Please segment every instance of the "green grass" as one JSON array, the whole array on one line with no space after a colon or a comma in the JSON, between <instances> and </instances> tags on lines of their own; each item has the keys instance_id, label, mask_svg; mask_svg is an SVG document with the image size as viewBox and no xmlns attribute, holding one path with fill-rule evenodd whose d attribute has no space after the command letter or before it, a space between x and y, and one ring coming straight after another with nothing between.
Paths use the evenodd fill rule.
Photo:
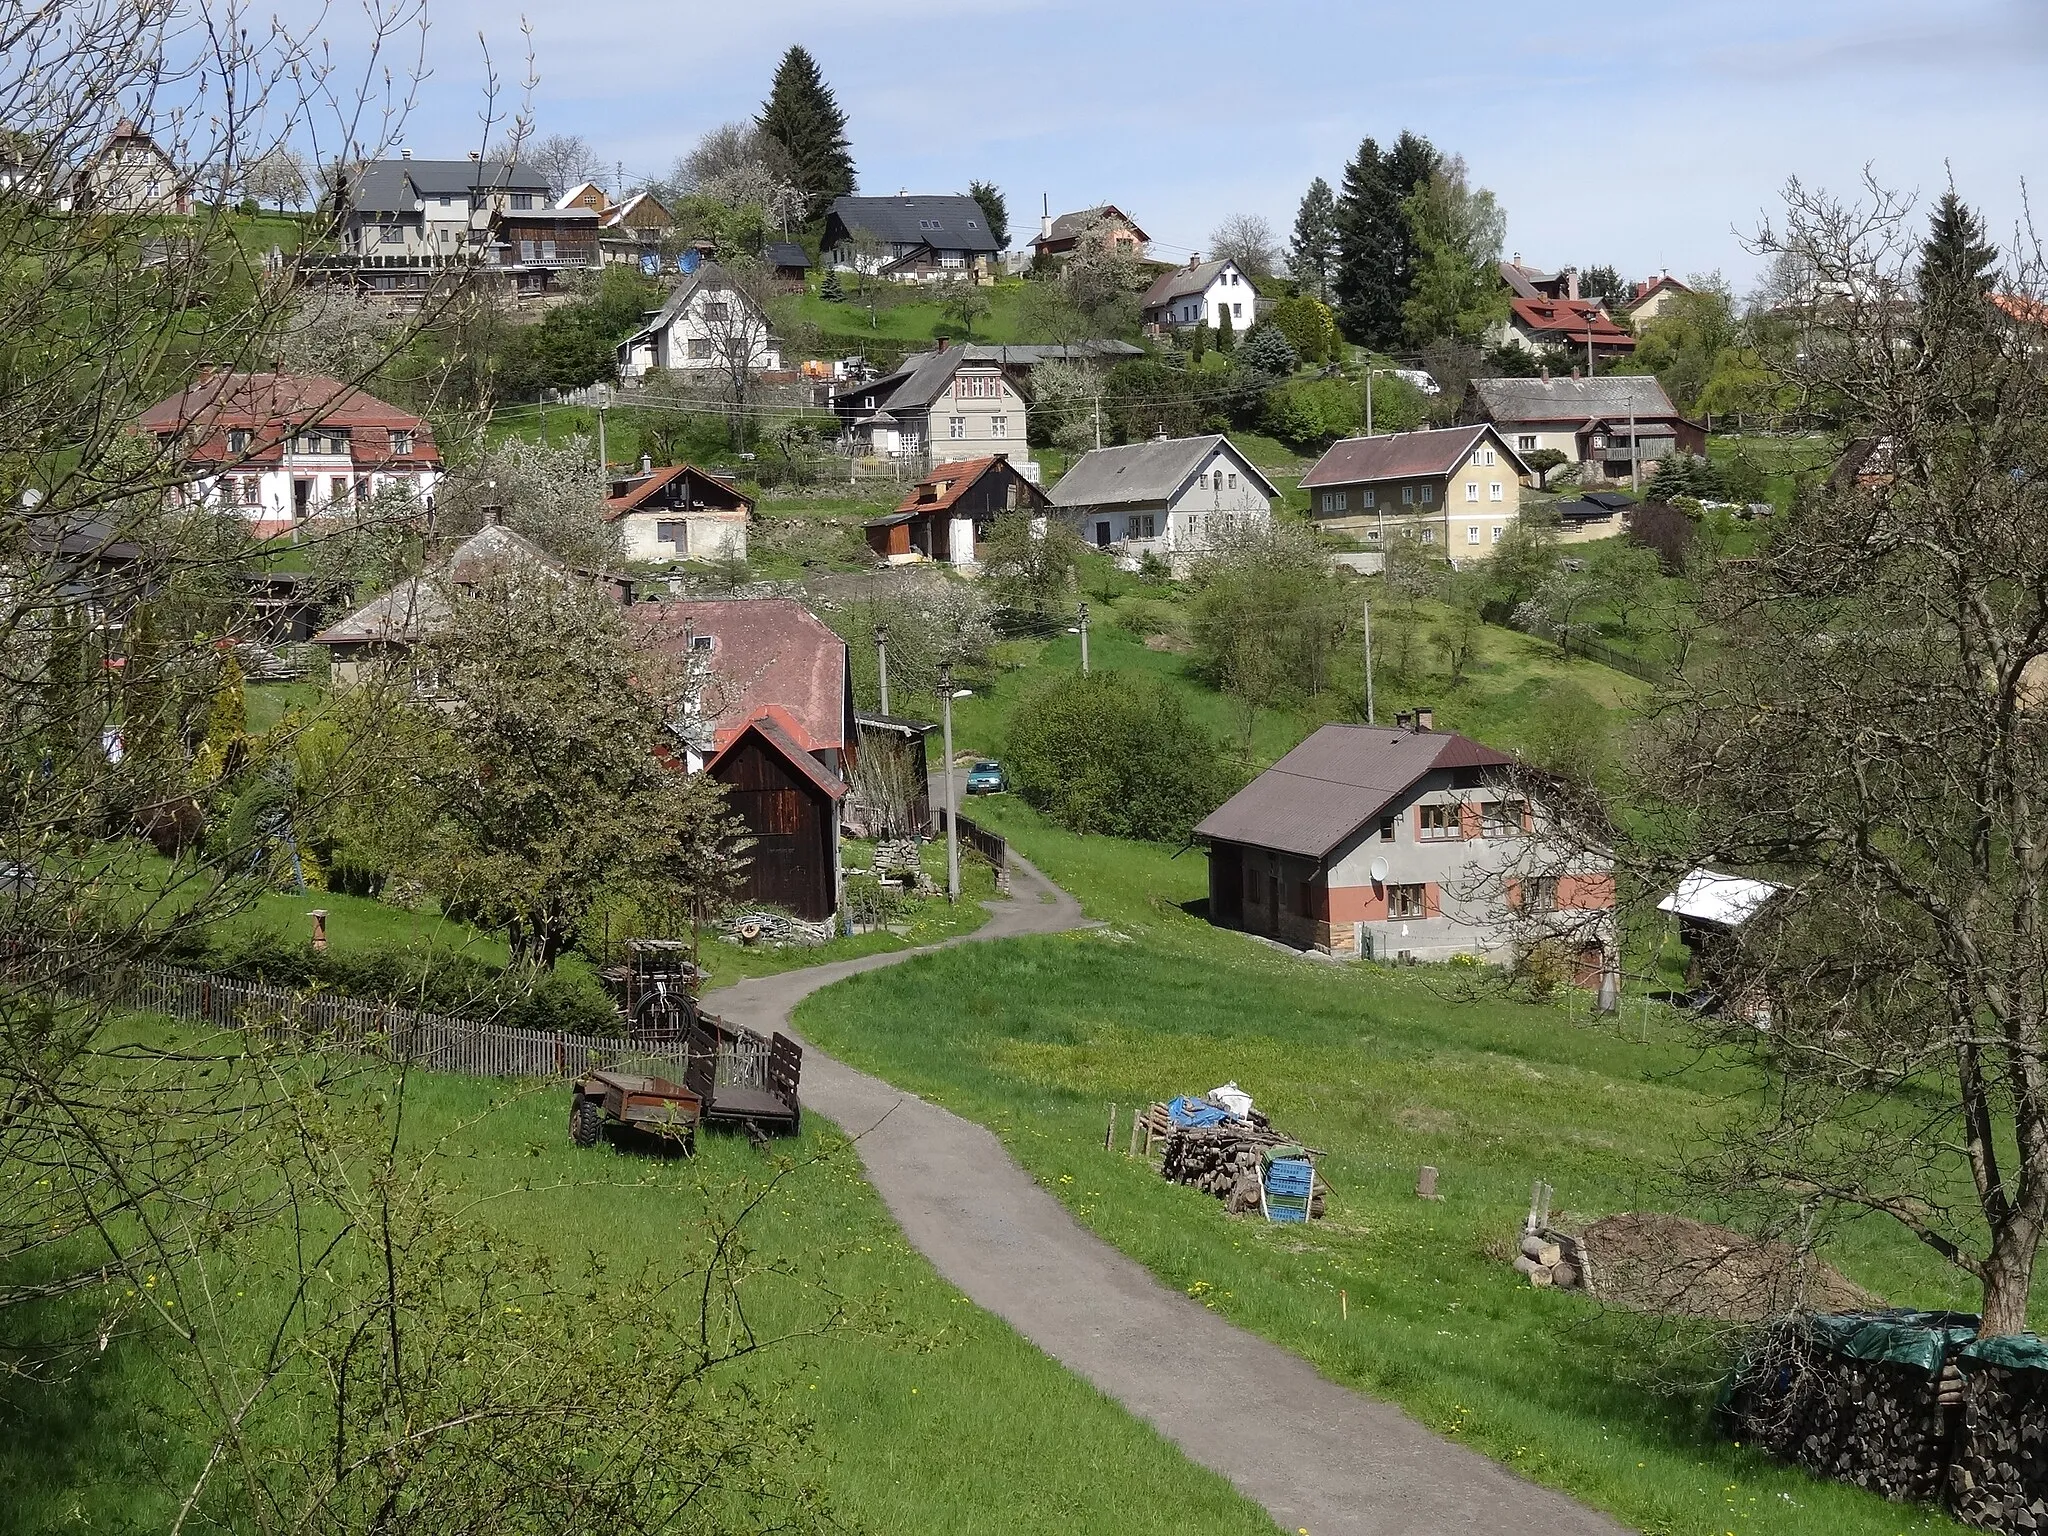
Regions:
<instances>
[{"instance_id":1,"label":"green grass","mask_svg":"<svg viewBox=\"0 0 2048 1536\"><path fill-rule=\"evenodd\" d=\"M1739 458L1749 458L1766 472L1769 499L1781 514L1790 510L1800 482L1816 475L1824 475L1834 462L1839 447L1833 439L1818 435L1715 434L1708 439L1708 460L1723 466Z\"/></svg>"},{"instance_id":2,"label":"green grass","mask_svg":"<svg viewBox=\"0 0 2048 1536\"><path fill-rule=\"evenodd\" d=\"M796 323L816 328L826 339L828 350L840 345L853 352L863 341L930 342L942 335L954 340L988 344L1044 342L1053 339L1032 333L1023 308L1028 285L1021 280L1005 280L982 290L991 308L975 319L970 337L957 318L946 315L939 301L926 297L916 285L875 283L876 304L872 322L867 301L859 292L857 280L841 274L846 300L834 305L819 298L815 280L802 295L791 295L770 305L779 324Z\"/></svg>"},{"instance_id":3,"label":"green grass","mask_svg":"<svg viewBox=\"0 0 2048 1536\"><path fill-rule=\"evenodd\" d=\"M1577 1296L1532 1292L1486 1247L1514 1237L1534 1177L1553 1183L1560 1206L1579 1215L1686 1208L1663 1174L1752 1085L1742 1074L1701 1063L1669 1014L1628 1010L1625 1026L1590 1022L1583 1008L1457 996L1457 971L1331 967L1278 953L1188 913L1206 890L1201 854L1061 833L1006 796L975 812L1112 926L1106 931L950 951L836 985L804 1004L797 1020L809 1038L862 1067L993 1127L1020 1161L1085 1224L1215 1311L1300 1353L1331 1379L1397 1401L1434 1428L1647 1530L1705 1536L1729 1530L1872 1535L1952 1527L1941 1518L1808 1478L1712 1438L1704 1392L1639 1384L1664 1361L1640 1331ZM1101 1150L1105 1108L1205 1090L1230 1078L1247 1087L1282 1128L1329 1152L1330 1220L1305 1231L1224 1217L1219 1201L1164 1183L1144 1165ZM1958 1275L1875 1219L1841 1231L1829 1256L1852 1277L1898 1302L1950 1307L1971 1301ZM1423 1205L1411 1193L1420 1164L1441 1168L1444 1202Z\"/></svg>"},{"instance_id":4,"label":"green grass","mask_svg":"<svg viewBox=\"0 0 2048 1536\"><path fill-rule=\"evenodd\" d=\"M1005 1536L1022 1529L1103 1535L1196 1528L1240 1536L1273 1530L1264 1513L994 1319L963 1301L902 1239L837 1131L813 1119L800 1141L776 1149L808 1160L746 1226L755 1275L744 1290L751 1322L769 1337L807 1325L840 1296L868 1323L777 1346L734 1374L785 1410L813 1423L807 1473L817 1479L845 1531L941 1531ZM613 1273L678 1271L702 1252L710 1209L730 1209L735 1193L757 1187L773 1167L738 1137L704 1136L692 1161L571 1148L563 1131L564 1090L416 1074L410 1086L409 1145L438 1148L440 1172L468 1196L464 1214L477 1238L539 1239L570 1278L601 1253ZM156 1355L157 1339L124 1337L92 1368L58 1387L0 1388L0 1530L165 1529L176 1507L168 1490L200 1454L183 1426L172 1354ZM258 1324L264 1309L247 1301L232 1317Z\"/></svg>"}]
</instances>

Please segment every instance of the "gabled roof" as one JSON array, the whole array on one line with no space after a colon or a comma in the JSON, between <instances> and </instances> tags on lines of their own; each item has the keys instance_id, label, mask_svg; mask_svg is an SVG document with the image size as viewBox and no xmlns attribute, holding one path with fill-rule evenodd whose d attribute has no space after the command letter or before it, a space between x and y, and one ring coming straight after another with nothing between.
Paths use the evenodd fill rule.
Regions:
<instances>
[{"instance_id":1,"label":"gabled roof","mask_svg":"<svg viewBox=\"0 0 2048 1536\"><path fill-rule=\"evenodd\" d=\"M634 510L660 490L682 476L694 476L708 486L714 487L727 494L740 504L739 510L751 511L756 503L728 481L689 463L654 468L647 476L635 476L626 482L629 488L624 494L608 497L605 504L607 520L613 520Z\"/></svg>"},{"instance_id":2,"label":"gabled roof","mask_svg":"<svg viewBox=\"0 0 2048 1536\"><path fill-rule=\"evenodd\" d=\"M834 200L828 214L850 232L865 231L889 244L927 244L936 248L993 254L998 248L979 203L966 195L910 195L895 197L866 197L847 195Z\"/></svg>"},{"instance_id":3,"label":"gabled roof","mask_svg":"<svg viewBox=\"0 0 2048 1536\"><path fill-rule=\"evenodd\" d=\"M1304 489L1446 475L1458 469L1482 439L1491 438L1518 474L1529 473L1528 467L1489 424L1464 426L1345 439L1331 445L1299 483Z\"/></svg>"},{"instance_id":4,"label":"gabled roof","mask_svg":"<svg viewBox=\"0 0 2048 1536\"><path fill-rule=\"evenodd\" d=\"M848 786L843 779L826 768L801 745L784 724L781 711L772 707L741 723L721 744L705 766L710 773L750 735L758 736L795 770L831 799L838 800L848 794Z\"/></svg>"},{"instance_id":5,"label":"gabled roof","mask_svg":"<svg viewBox=\"0 0 2048 1536\"><path fill-rule=\"evenodd\" d=\"M1541 336L1584 345L1590 337L1595 345L1624 350L1632 349L1637 342L1630 332L1611 318L1597 300L1581 300L1514 297L1510 302L1513 319L1521 328Z\"/></svg>"},{"instance_id":6,"label":"gabled roof","mask_svg":"<svg viewBox=\"0 0 2048 1536\"><path fill-rule=\"evenodd\" d=\"M649 192L643 191L635 193L616 206L608 206L603 210L601 227L609 229L623 228L634 222L634 216L651 210L659 212L659 224L672 226L674 219L668 208ZM646 220L639 227L647 227Z\"/></svg>"},{"instance_id":7,"label":"gabled roof","mask_svg":"<svg viewBox=\"0 0 2048 1536\"><path fill-rule=\"evenodd\" d=\"M715 745L722 749L743 727L773 705L787 714L786 727L803 752L842 750L854 746L850 680L845 642L804 606L790 598L698 600L637 604L626 616L641 644L687 656L691 636L711 637L708 666L712 681L701 701L713 727Z\"/></svg>"},{"instance_id":8,"label":"gabled roof","mask_svg":"<svg viewBox=\"0 0 2048 1536\"><path fill-rule=\"evenodd\" d=\"M1593 378L1552 377L1547 379L1507 378L1475 379L1469 383L1467 412L1474 400L1492 422L1584 422L1596 418L1634 415L1638 418L1681 418L1660 384L1653 375L1603 374Z\"/></svg>"},{"instance_id":9,"label":"gabled roof","mask_svg":"<svg viewBox=\"0 0 2048 1536\"><path fill-rule=\"evenodd\" d=\"M1197 838L1273 849L1319 860L1336 850L1429 772L1448 768L1515 767L1517 759L1454 733L1334 724L1323 726L1201 822L1193 832Z\"/></svg>"},{"instance_id":10,"label":"gabled roof","mask_svg":"<svg viewBox=\"0 0 2048 1536\"><path fill-rule=\"evenodd\" d=\"M792 242L770 242L764 248L764 259L769 266L777 268L791 267L808 269L811 263L802 245Z\"/></svg>"},{"instance_id":11,"label":"gabled roof","mask_svg":"<svg viewBox=\"0 0 2048 1536\"><path fill-rule=\"evenodd\" d=\"M609 206L609 200L603 189L594 182L586 180L569 189L556 201L555 206L564 209L576 206L591 206L601 208ZM590 200L594 194L595 203Z\"/></svg>"},{"instance_id":12,"label":"gabled roof","mask_svg":"<svg viewBox=\"0 0 2048 1536\"><path fill-rule=\"evenodd\" d=\"M419 200L444 196L466 197L477 190L530 192L546 200L549 190L546 176L532 168L498 158L474 160L430 160L400 158L370 161L359 169L347 193L350 206L358 212L411 212Z\"/></svg>"},{"instance_id":13,"label":"gabled roof","mask_svg":"<svg viewBox=\"0 0 2048 1536\"><path fill-rule=\"evenodd\" d=\"M1028 488L1035 508L1047 504L1047 497L1041 489L1027 480L1010 465L1006 455L995 455L935 466L920 482L913 486L896 509L897 514L928 514L948 510L980 480L1001 465L1008 470L1017 483Z\"/></svg>"},{"instance_id":14,"label":"gabled roof","mask_svg":"<svg viewBox=\"0 0 2048 1536\"><path fill-rule=\"evenodd\" d=\"M137 418L135 425L145 431L178 431L193 426L266 426L316 420L324 425L394 427L427 436L427 424L420 418L332 378L308 374L212 371L201 374L186 390L157 403Z\"/></svg>"},{"instance_id":15,"label":"gabled roof","mask_svg":"<svg viewBox=\"0 0 2048 1536\"><path fill-rule=\"evenodd\" d=\"M1620 306L1623 314L1632 314L1642 305L1657 295L1665 292L1686 293L1691 291L1687 285L1665 273L1654 279L1637 284L1630 298Z\"/></svg>"},{"instance_id":16,"label":"gabled roof","mask_svg":"<svg viewBox=\"0 0 2048 1536\"><path fill-rule=\"evenodd\" d=\"M1682 877L1675 890L1657 903L1657 910L1730 931L1738 929L1786 888L1776 882L1719 874L1704 868L1695 868Z\"/></svg>"},{"instance_id":17,"label":"gabled roof","mask_svg":"<svg viewBox=\"0 0 2048 1536\"><path fill-rule=\"evenodd\" d=\"M1149 242L1149 236L1132 218L1115 205L1099 205L1091 208L1062 214L1052 220L1049 233L1038 238L1034 243L1078 240L1096 222L1112 216L1123 223L1140 241Z\"/></svg>"},{"instance_id":18,"label":"gabled roof","mask_svg":"<svg viewBox=\"0 0 2048 1536\"><path fill-rule=\"evenodd\" d=\"M488 524L456 547L436 571L403 580L313 637L313 643L333 645L372 643L416 644L447 625L452 615L447 589L475 586L519 570L535 570L558 576L567 569L559 560L511 528L496 523Z\"/></svg>"},{"instance_id":19,"label":"gabled roof","mask_svg":"<svg viewBox=\"0 0 2048 1536\"><path fill-rule=\"evenodd\" d=\"M1263 489L1270 501L1281 493L1222 433L1194 437L1152 440L1124 446L1094 449L1080 457L1051 492L1051 504L1058 508L1105 507L1128 503L1148 503L1170 499L1205 465L1220 445L1242 472Z\"/></svg>"},{"instance_id":20,"label":"gabled roof","mask_svg":"<svg viewBox=\"0 0 2048 1536\"><path fill-rule=\"evenodd\" d=\"M942 350L907 356L894 373L834 392L835 401L873 395L878 409L923 408L932 405L962 366L970 362L994 361L997 349L972 347L956 343Z\"/></svg>"},{"instance_id":21,"label":"gabled roof","mask_svg":"<svg viewBox=\"0 0 2048 1536\"><path fill-rule=\"evenodd\" d=\"M708 288L713 291L732 295L748 306L765 326L768 318L746 294L734 286L722 267L715 263L706 262L684 280L671 294L663 306L646 325L623 345L642 339L668 327L683 313L699 290Z\"/></svg>"},{"instance_id":22,"label":"gabled roof","mask_svg":"<svg viewBox=\"0 0 2048 1536\"><path fill-rule=\"evenodd\" d=\"M1226 258L1191 266L1182 265L1160 274L1147 289L1140 300L1141 309L1150 309L1164 306L1179 298L1204 293L1221 272L1236 267L1234 262Z\"/></svg>"}]
</instances>

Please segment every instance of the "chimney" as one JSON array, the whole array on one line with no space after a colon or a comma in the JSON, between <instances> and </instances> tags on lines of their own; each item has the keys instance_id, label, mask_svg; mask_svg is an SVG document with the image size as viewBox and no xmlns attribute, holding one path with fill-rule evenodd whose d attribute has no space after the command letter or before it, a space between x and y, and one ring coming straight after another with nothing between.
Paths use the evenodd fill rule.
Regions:
<instances>
[{"instance_id":1,"label":"chimney","mask_svg":"<svg viewBox=\"0 0 2048 1536\"><path fill-rule=\"evenodd\" d=\"M1574 365L1571 370L1571 375L1574 380L1581 378L1581 370L1578 365Z\"/></svg>"},{"instance_id":2,"label":"chimney","mask_svg":"<svg viewBox=\"0 0 2048 1536\"><path fill-rule=\"evenodd\" d=\"M950 345L950 338L942 334L935 337L935 342L936 350L942 352L946 350Z\"/></svg>"},{"instance_id":3,"label":"chimney","mask_svg":"<svg viewBox=\"0 0 2048 1536\"><path fill-rule=\"evenodd\" d=\"M1562 274L1565 285L1567 300L1576 301L1580 299L1579 276L1578 270L1574 267L1566 267Z\"/></svg>"},{"instance_id":4,"label":"chimney","mask_svg":"<svg viewBox=\"0 0 2048 1536\"><path fill-rule=\"evenodd\" d=\"M1152 440L1156 442L1163 442L1167 440L1167 434L1163 423L1156 426Z\"/></svg>"},{"instance_id":5,"label":"chimney","mask_svg":"<svg viewBox=\"0 0 2048 1536\"><path fill-rule=\"evenodd\" d=\"M1411 715L1409 711L1397 711L1395 718L1395 725L1398 730L1406 731L1410 729Z\"/></svg>"},{"instance_id":6,"label":"chimney","mask_svg":"<svg viewBox=\"0 0 2048 1536\"><path fill-rule=\"evenodd\" d=\"M1433 706L1420 706L1414 712L1415 731L1420 732L1429 732L1434 730Z\"/></svg>"},{"instance_id":7,"label":"chimney","mask_svg":"<svg viewBox=\"0 0 2048 1536\"><path fill-rule=\"evenodd\" d=\"M409 147L400 149L400 156L402 160L410 160L412 157L412 153Z\"/></svg>"},{"instance_id":8,"label":"chimney","mask_svg":"<svg viewBox=\"0 0 2048 1536\"><path fill-rule=\"evenodd\" d=\"M650 454L643 452L641 459L641 474L646 475L651 475L653 467Z\"/></svg>"},{"instance_id":9,"label":"chimney","mask_svg":"<svg viewBox=\"0 0 2048 1536\"><path fill-rule=\"evenodd\" d=\"M1515 251L1511 258L1511 263L1518 267L1522 264L1522 255L1519 251Z\"/></svg>"},{"instance_id":10,"label":"chimney","mask_svg":"<svg viewBox=\"0 0 2048 1536\"><path fill-rule=\"evenodd\" d=\"M1000 463L1007 463L1007 452L997 452L992 455L993 460Z\"/></svg>"},{"instance_id":11,"label":"chimney","mask_svg":"<svg viewBox=\"0 0 2048 1536\"><path fill-rule=\"evenodd\" d=\"M1540 372L1541 379L1546 383L1550 381L1550 371L1547 364L1541 367Z\"/></svg>"},{"instance_id":12,"label":"chimney","mask_svg":"<svg viewBox=\"0 0 2048 1536\"><path fill-rule=\"evenodd\" d=\"M1188 264L1188 269L1193 270L1199 266L1200 262L1200 253L1197 251L1190 253Z\"/></svg>"},{"instance_id":13,"label":"chimney","mask_svg":"<svg viewBox=\"0 0 2048 1536\"><path fill-rule=\"evenodd\" d=\"M482 515L486 526L498 526L503 524L503 507L498 505L491 505L482 508Z\"/></svg>"}]
</instances>

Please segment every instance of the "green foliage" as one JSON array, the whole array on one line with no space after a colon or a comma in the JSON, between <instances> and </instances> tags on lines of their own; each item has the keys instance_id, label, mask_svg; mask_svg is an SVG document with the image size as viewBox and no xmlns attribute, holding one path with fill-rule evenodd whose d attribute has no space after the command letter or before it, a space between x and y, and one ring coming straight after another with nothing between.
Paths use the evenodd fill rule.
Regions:
<instances>
[{"instance_id":1,"label":"green foliage","mask_svg":"<svg viewBox=\"0 0 2048 1536\"><path fill-rule=\"evenodd\" d=\"M1391 148L1383 152L1372 138L1367 138L1346 168L1336 206L1339 254L1334 283L1340 327L1349 340L1384 349L1398 344L1404 335L1402 308L1413 280L1416 252L1412 232L1401 206L1436 171L1440 157L1427 140L1405 130Z\"/></svg>"},{"instance_id":2,"label":"green foliage","mask_svg":"<svg viewBox=\"0 0 2048 1536\"><path fill-rule=\"evenodd\" d=\"M760 129L787 152L800 190L809 198L811 218L819 217L834 199L853 191L856 175L846 132L846 119L814 58L801 45L792 45L785 53L777 69L769 97L756 121Z\"/></svg>"},{"instance_id":3,"label":"green foliage","mask_svg":"<svg viewBox=\"0 0 2048 1536\"><path fill-rule=\"evenodd\" d=\"M658 307L664 295L657 282L633 269L617 265L606 267L591 290L569 303L550 310L536 323L509 331L495 366L499 391L512 398L528 399L544 389L571 390L614 377L615 347L638 328L648 310Z\"/></svg>"},{"instance_id":4,"label":"green foliage","mask_svg":"<svg viewBox=\"0 0 2048 1536\"><path fill-rule=\"evenodd\" d=\"M1011 724L1005 755L1023 799L1073 832L1168 841L1184 839L1197 821L1225 798L1235 784L1215 740L1190 719L1177 695L1156 683L1111 672L1057 676L1034 690Z\"/></svg>"},{"instance_id":5,"label":"green foliage","mask_svg":"<svg viewBox=\"0 0 2048 1536\"><path fill-rule=\"evenodd\" d=\"M1263 429L1282 442L1301 450L1319 449L1340 438L1357 434L1363 422L1363 392L1359 385L1343 379L1293 379L1266 392L1263 417ZM1375 381L1375 405L1379 403L1380 382Z\"/></svg>"},{"instance_id":6,"label":"green foliage","mask_svg":"<svg viewBox=\"0 0 2048 1536\"><path fill-rule=\"evenodd\" d=\"M986 587L1000 604L1041 614L1064 608L1078 572L1080 540L1057 518L1049 519L1042 535L1033 533L1030 516L1020 510L996 518L982 544L980 554Z\"/></svg>"},{"instance_id":7,"label":"green foliage","mask_svg":"<svg viewBox=\"0 0 2048 1536\"><path fill-rule=\"evenodd\" d=\"M1930 227L1916 275L1919 295L1928 312L1922 326L1931 333L1967 317L1982 326L1984 301L1997 283L1998 248L1986 238L1984 220L1951 190L1945 191L1930 217Z\"/></svg>"},{"instance_id":8,"label":"green foliage","mask_svg":"<svg viewBox=\"0 0 2048 1536\"><path fill-rule=\"evenodd\" d=\"M1553 448L1541 448L1522 454L1523 462L1536 474L1538 487L1547 487L1549 473L1568 462L1567 456L1560 450Z\"/></svg>"},{"instance_id":9,"label":"green foliage","mask_svg":"<svg viewBox=\"0 0 2048 1536\"><path fill-rule=\"evenodd\" d=\"M1409 292L1402 308L1404 331L1411 344L1420 346L1445 336L1476 344L1508 313L1508 293L1498 274L1506 218L1490 190L1470 188L1462 158L1440 161L1428 179L1402 202L1401 213L1408 226L1415 258Z\"/></svg>"},{"instance_id":10,"label":"green foliage","mask_svg":"<svg viewBox=\"0 0 2048 1536\"><path fill-rule=\"evenodd\" d=\"M1249 331L1242 346L1238 348L1235 360L1239 368L1250 372L1283 379L1294 373L1298 364L1297 352L1285 333L1274 323L1261 322Z\"/></svg>"},{"instance_id":11,"label":"green foliage","mask_svg":"<svg viewBox=\"0 0 2048 1536\"><path fill-rule=\"evenodd\" d=\"M1681 413L1691 414L1701 409L1701 398L1716 371L1728 367L1724 357L1741 345L1740 326L1735 311L1733 294L1719 274L1691 279L1691 291L1668 295L1658 316L1644 326L1636 351L1620 371L1655 374Z\"/></svg>"},{"instance_id":12,"label":"green foliage","mask_svg":"<svg viewBox=\"0 0 2048 1536\"><path fill-rule=\"evenodd\" d=\"M1631 288L1615 267L1609 264L1601 264L1587 268L1581 275L1580 290L1582 297L1598 300L1607 306L1610 312L1615 312L1633 296Z\"/></svg>"},{"instance_id":13,"label":"green foliage","mask_svg":"<svg viewBox=\"0 0 2048 1536\"><path fill-rule=\"evenodd\" d=\"M1273 306L1269 316L1270 324L1284 335L1302 363L1312 365L1337 360L1341 347L1334 313L1326 303L1311 294L1304 293L1282 300Z\"/></svg>"},{"instance_id":14,"label":"green foliage","mask_svg":"<svg viewBox=\"0 0 2048 1536\"><path fill-rule=\"evenodd\" d=\"M998 251L1008 250L1010 242L1006 199L998 187L992 182L977 180L970 182L967 195L974 199L982 210L987 228L994 240Z\"/></svg>"},{"instance_id":15,"label":"green foliage","mask_svg":"<svg viewBox=\"0 0 2048 1536\"><path fill-rule=\"evenodd\" d=\"M1218 352L1228 354L1233 350L1235 343L1235 330L1233 318L1228 306L1219 306L1219 320L1215 337L1215 347Z\"/></svg>"},{"instance_id":16,"label":"green foliage","mask_svg":"<svg viewBox=\"0 0 2048 1536\"><path fill-rule=\"evenodd\" d=\"M1112 423L1117 442L1143 441L1162 429L1170 438L1201 433L1216 414L1215 383L1194 366L1199 357L1191 352L1188 369L1177 369L1154 357L1132 359L1109 368L1102 381L1103 407L1106 423ZM1187 334L1194 338L1207 338L1207 327L1193 327Z\"/></svg>"},{"instance_id":17,"label":"green foliage","mask_svg":"<svg viewBox=\"0 0 2048 1536\"><path fill-rule=\"evenodd\" d=\"M1339 252L1339 230L1335 195L1328 183L1319 176L1312 181L1299 206L1289 247L1290 272L1307 296L1324 303L1330 294L1330 282ZM1304 356L1309 355L1301 340L1289 335Z\"/></svg>"},{"instance_id":18,"label":"green foliage","mask_svg":"<svg viewBox=\"0 0 2048 1536\"><path fill-rule=\"evenodd\" d=\"M1680 497L1691 497L1702 501L1727 499L1721 469L1705 457L1673 452L1660 460L1656 471L1645 487L1645 495L1651 499L1668 502Z\"/></svg>"},{"instance_id":19,"label":"green foliage","mask_svg":"<svg viewBox=\"0 0 2048 1536\"><path fill-rule=\"evenodd\" d=\"M825 302L835 304L844 302L845 297L838 273L835 268L828 267L819 287L819 298Z\"/></svg>"},{"instance_id":20,"label":"green foliage","mask_svg":"<svg viewBox=\"0 0 2048 1536\"><path fill-rule=\"evenodd\" d=\"M1248 747L1257 710L1317 697L1329 682L1336 650L1348 632L1356 606L1347 598L1311 528L1295 519L1224 532L1192 568L1190 631L1204 676L1234 701L1242 743Z\"/></svg>"}]
</instances>

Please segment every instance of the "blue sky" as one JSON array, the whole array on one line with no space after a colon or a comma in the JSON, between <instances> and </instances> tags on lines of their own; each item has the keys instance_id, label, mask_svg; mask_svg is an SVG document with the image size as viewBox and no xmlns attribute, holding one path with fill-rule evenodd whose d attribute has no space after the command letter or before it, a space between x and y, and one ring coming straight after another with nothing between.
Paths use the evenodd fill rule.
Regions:
<instances>
[{"instance_id":1,"label":"blue sky","mask_svg":"<svg viewBox=\"0 0 2048 1536\"><path fill-rule=\"evenodd\" d=\"M1496 0L1440 0L1435 4L1082 0L865 0L852 4L538 0L528 11L539 81L532 98L537 132L578 132L631 177L661 170L706 128L755 111L782 49L800 41L817 56L846 113L863 191L957 191L973 176L994 180L1009 195L1014 239L1029 237L1044 193L1055 211L1113 200L1137 218L1166 256L1201 247L1222 215L1260 212L1284 235L1304 186L1318 173L1335 183L1360 138L1413 128L1461 155L1508 210L1508 246L1538 265L1611 261L1629 276L1722 269L1740 285L1756 268L1737 238L1772 208L1786 177L1851 192L1867 164L1881 181L1931 198L1952 176L2006 239L2021 213L2022 182L2048 142L2048 4L2032 0L1718 0L1712 5L1576 0L1545 25L1540 6ZM417 154L459 153L476 144L482 31L505 73L517 78L523 50L516 9L499 0L432 0L432 78L405 135ZM351 29L332 11L334 43L345 52Z\"/></svg>"}]
</instances>

